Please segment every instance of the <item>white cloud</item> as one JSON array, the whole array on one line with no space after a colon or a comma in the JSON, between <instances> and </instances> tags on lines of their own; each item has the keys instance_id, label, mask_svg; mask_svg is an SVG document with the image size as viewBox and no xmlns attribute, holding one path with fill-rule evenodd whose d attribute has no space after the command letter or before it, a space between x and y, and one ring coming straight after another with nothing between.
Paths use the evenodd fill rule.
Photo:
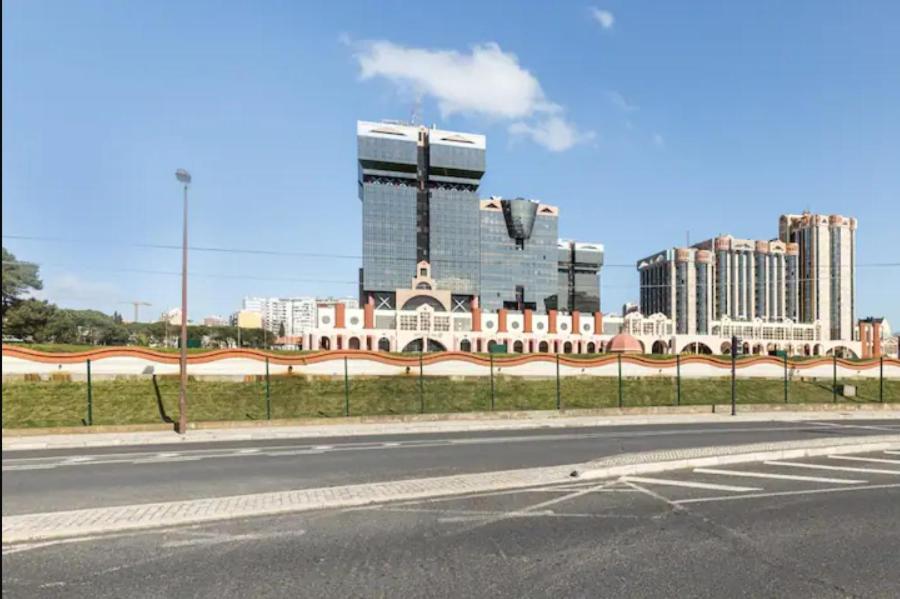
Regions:
<instances>
[{"instance_id":1,"label":"white cloud","mask_svg":"<svg viewBox=\"0 0 900 599\"><path fill-rule=\"evenodd\" d=\"M525 134L538 143L554 151L567 149L587 136L578 134L574 126L563 119L564 108L547 98L537 78L520 64L515 54L503 51L497 43L486 43L473 46L470 52L405 47L389 41L381 40L357 43L355 57L359 63L361 79L385 78L416 98L427 96L434 98L443 117L459 114L482 116L515 122L510 128L511 132Z\"/></svg>"},{"instance_id":2,"label":"white cloud","mask_svg":"<svg viewBox=\"0 0 900 599\"><path fill-rule=\"evenodd\" d=\"M557 116L552 116L532 125L522 122L517 122L510 125L509 130L511 134L529 137L535 142L554 152L564 151L579 143L592 140L595 136L594 131L581 132L571 123Z\"/></svg>"},{"instance_id":3,"label":"white cloud","mask_svg":"<svg viewBox=\"0 0 900 599\"><path fill-rule=\"evenodd\" d=\"M560 111L560 107L547 100L537 79L528 71L520 66L514 53L506 53L495 43L476 45L469 54L448 50L435 50L403 47L388 41L376 41L363 44L362 49L356 56L360 66L362 80L383 76L397 84L411 86L416 94L429 95L437 99L439 108L443 117L458 113L476 113L498 118L523 118L538 112L551 113Z\"/></svg>"},{"instance_id":4,"label":"white cloud","mask_svg":"<svg viewBox=\"0 0 900 599\"><path fill-rule=\"evenodd\" d=\"M609 11L594 7L590 7L590 12L592 17L597 22L605 29L610 29L613 27L615 20L614 15Z\"/></svg>"},{"instance_id":5,"label":"white cloud","mask_svg":"<svg viewBox=\"0 0 900 599\"><path fill-rule=\"evenodd\" d=\"M615 91L611 91L606 94L611 103L619 109L625 112L633 112L639 110L639 106L628 101L620 92Z\"/></svg>"}]
</instances>

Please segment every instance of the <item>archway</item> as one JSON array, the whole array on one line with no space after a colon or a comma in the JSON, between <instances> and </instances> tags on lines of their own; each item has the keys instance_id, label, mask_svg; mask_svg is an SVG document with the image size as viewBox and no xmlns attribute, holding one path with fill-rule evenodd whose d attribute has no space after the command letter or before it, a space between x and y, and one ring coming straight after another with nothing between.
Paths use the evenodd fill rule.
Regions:
<instances>
[{"instance_id":1,"label":"archway","mask_svg":"<svg viewBox=\"0 0 900 599\"><path fill-rule=\"evenodd\" d=\"M360 342L359 338L355 337L351 337L348 342L348 348L352 350L359 350L360 348Z\"/></svg>"},{"instance_id":2,"label":"archway","mask_svg":"<svg viewBox=\"0 0 900 599\"><path fill-rule=\"evenodd\" d=\"M488 353L496 351L497 343L494 339L488 341L487 346Z\"/></svg>"},{"instance_id":3,"label":"archway","mask_svg":"<svg viewBox=\"0 0 900 599\"><path fill-rule=\"evenodd\" d=\"M433 339L429 338L427 344L427 352L441 352L446 351L446 347L441 343Z\"/></svg>"},{"instance_id":4,"label":"archway","mask_svg":"<svg viewBox=\"0 0 900 599\"><path fill-rule=\"evenodd\" d=\"M403 352L433 352L446 351L446 347L439 342L429 338L426 344L422 338L416 338L411 341L404 347Z\"/></svg>"},{"instance_id":5,"label":"archway","mask_svg":"<svg viewBox=\"0 0 900 599\"><path fill-rule=\"evenodd\" d=\"M813 353L816 357L822 355L822 345L820 344L816 344L814 348Z\"/></svg>"},{"instance_id":6,"label":"archway","mask_svg":"<svg viewBox=\"0 0 900 599\"><path fill-rule=\"evenodd\" d=\"M383 351L390 352L390 343L389 338L383 337L378 340L378 350Z\"/></svg>"},{"instance_id":7,"label":"archway","mask_svg":"<svg viewBox=\"0 0 900 599\"><path fill-rule=\"evenodd\" d=\"M330 350L330 338L326 337L324 337L320 339L319 348L322 350Z\"/></svg>"},{"instance_id":8,"label":"archway","mask_svg":"<svg viewBox=\"0 0 900 599\"><path fill-rule=\"evenodd\" d=\"M730 355L731 353L731 344L728 342L723 342L720 348L720 353L724 355Z\"/></svg>"},{"instance_id":9,"label":"archway","mask_svg":"<svg viewBox=\"0 0 900 599\"><path fill-rule=\"evenodd\" d=\"M566 354L571 354L572 352L572 343L568 341L564 343L563 349L563 353Z\"/></svg>"},{"instance_id":10,"label":"archway","mask_svg":"<svg viewBox=\"0 0 900 599\"><path fill-rule=\"evenodd\" d=\"M759 355L763 352L763 348L762 344L755 344L752 351L754 355Z\"/></svg>"},{"instance_id":11,"label":"archway","mask_svg":"<svg viewBox=\"0 0 900 599\"><path fill-rule=\"evenodd\" d=\"M652 348L652 352L650 353L657 354L668 354L668 346L666 342L658 340L653 343Z\"/></svg>"},{"instance_id":12,"label":"archway","mask_svg":"<svg viewBox=\"0 0 900 599\"><path fill-rule=\"evenodd\" d=\"M810 356L811 354L811 349L809 344L805 344L803 347L803 355L806 356Z\"/></svg>"},{"instance_id":13,"label":"archway","mask_svg":"<svg viewBox=\"0 0 900 599\"><path fill-rule=\"evenodd\" d=\"M523 353L524 351L524 346L521 340L518 340L514 342L513 347L513 351L516 353Z\"/></svg>"},{"instance_id":14,"label":"archway","mask_svg":"<svg viewBox=\"0 0 900 599\"><path fill-rule=\"evenodd\" d=\"M834 355L839 358L852 359L857 359L858 357L856 353L848 347L844 346L835 346L835 347L827 351L826 355Z\"/></svg>"},{"instance_id":15,"label":"archway","mask_svg":"<svg viewBox=\"0 0 900 599\"><path fill-rule=\"evenodd\" d=\"M539 352L543 353L547 353L549 350L549 346L547 342L548 341L541 341L539 344Z\"/></svg>"},{"instance_id":16,"label":"archway","mask_svg":"<svg viewBox=\"0 0 900 599\"><path fill-rule=\"evenodd\" d=\"M595 342L588 342L586 348L586 353L591 354L596 353L596 347L594 343Z\"/></svg>"},{"instance_id":17,"label":"archway","mask_svg":"<svg viewBox=\"0 0 900 599\"><path fill-rule=\"evenodd\" d=\"M471 352L471 342L467 339L463 339L460 344L460 351L465 352Z\"/></svg>"},{"instance_id":18,"label":"archway","mask_svg":"<svg viewBox=\"0 0 900 599\"><path fill-rule=\"evenodd\" d=\"M710 355L713 353L711 348L704 343L700 342L692 342L684 347L681 353L693 354L697 354Z\"/></svg>"}]
</instances>

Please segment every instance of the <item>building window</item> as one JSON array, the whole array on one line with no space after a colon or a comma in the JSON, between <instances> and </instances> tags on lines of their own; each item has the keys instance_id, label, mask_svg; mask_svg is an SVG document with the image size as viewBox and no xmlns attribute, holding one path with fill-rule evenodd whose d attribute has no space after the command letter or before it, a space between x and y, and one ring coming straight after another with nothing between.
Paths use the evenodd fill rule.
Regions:
<instances>
[{"instance_id":1,"label":"building window","mask_svg":"<svg viewBox=\"0 0 900 599\"><path fill-rule=\"evenodd\" d=\"M400 319L400 330L413 331L417 329L417 322L418 320L416 314L401 314Z\"/></svg>"},{"instance_id":2,"label":"building window","mask_svg":"<svg viewBox=\"0 0 900 599\"><path fill-rule=\"evenodd\" d=\"M323 315L322 318L322 323L327 325L331 323L331 319L330 316L326 315Z\"/></svg>"},{"instance_id":3,"label":"building window","mask_svg":"<svg viewBox=\"0 0 900 599\"><path fill-rule=\"evenodd\" d=\"M353 325L357 325L359 324L359 320L358 317L351 317L350 320L350 324Z\"/></svg>"}]
</instances>

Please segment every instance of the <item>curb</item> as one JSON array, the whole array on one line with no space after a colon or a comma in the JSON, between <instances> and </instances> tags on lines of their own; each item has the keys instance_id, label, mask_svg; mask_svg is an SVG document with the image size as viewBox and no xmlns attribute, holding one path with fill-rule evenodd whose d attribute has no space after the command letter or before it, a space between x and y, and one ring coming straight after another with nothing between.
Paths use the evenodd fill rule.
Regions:
<instances>
[{"instance_id":1,"label":"curb","mask_svg":"<svg viewBox=\"0 0 900 599\"><path fill-rule=\"evenodd\" d=\"M696 467L767 460L877 451L900 447L900 435L882 435L862 438L850 437L769 443L624 454L584 464L397 481L181 501L10 516L3 518L2 543L9 544L82 537L224 520L328 509L357 507L404 500L427 499L474 493L524 488L570 481L574 475L580 480L603 479Z\"/></svg>"}]
</instances>

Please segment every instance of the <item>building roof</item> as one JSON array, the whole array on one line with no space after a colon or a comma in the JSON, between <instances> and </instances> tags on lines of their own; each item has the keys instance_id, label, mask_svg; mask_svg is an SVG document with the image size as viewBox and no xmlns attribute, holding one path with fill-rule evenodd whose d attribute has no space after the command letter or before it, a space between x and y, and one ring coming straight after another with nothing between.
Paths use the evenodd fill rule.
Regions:
<instances>
[{"instance_id":1,"label":"building roof","mask_svg":"<svg viewBox=\"0 0 900 599\"><path fill-rule=\"evenodd\" d=\"M632 336L624 332L616 335L611 339L607 347L607 351L611 353L643 353L643 348L640 342Z\"/></svg>"}]
</instances>

